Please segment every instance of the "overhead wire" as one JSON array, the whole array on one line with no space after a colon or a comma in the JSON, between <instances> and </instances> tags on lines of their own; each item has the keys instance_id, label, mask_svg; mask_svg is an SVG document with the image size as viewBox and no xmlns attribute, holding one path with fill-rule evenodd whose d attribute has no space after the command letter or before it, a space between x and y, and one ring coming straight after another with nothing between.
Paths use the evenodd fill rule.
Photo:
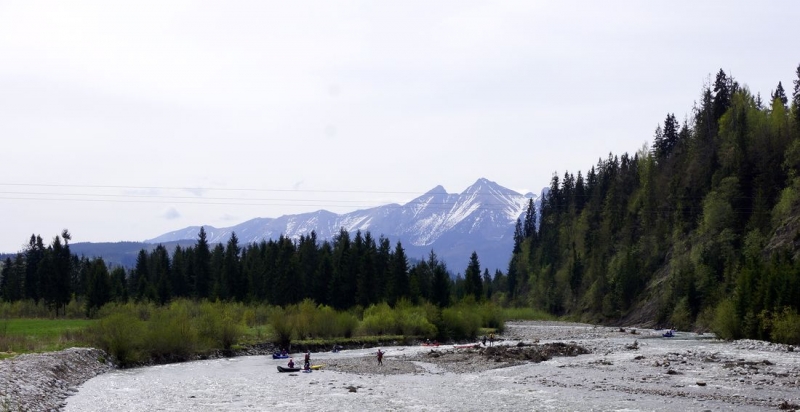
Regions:
<instances>
[{"instance_id":1,"label":"overhead wire","mask_svg":"<svg viewBox=\"0 0 800 412\"><path fill-rule=\"evenodd\" d=\"M333 208L372 208L394 203L405 205L424 204L440 209L449 209L457 204L453 202L433 202L413 199L409 201L391 200L343 199L299 198L271 198L238 196L234 197L210 197L202 195L189 196L181 195L144 193L111 194L107 193L75 193L71 192L6 190L0 192L0 200L70 201L74 202L139 203L260 206L328 207ZM225 191L294 193L369 194L383 195L390 194L423 195L428 192L348 190L260 189L201 187L151 186L105 185L37 184L23 183L0 183L0 187L41 187L73 189L77 188L86 189L170 190L211 192L219 190ZM479 210L498 210L508 207L508 204L480 202ZM441 194L454 195L445 192Z\"/></svg>"}]
</instances>

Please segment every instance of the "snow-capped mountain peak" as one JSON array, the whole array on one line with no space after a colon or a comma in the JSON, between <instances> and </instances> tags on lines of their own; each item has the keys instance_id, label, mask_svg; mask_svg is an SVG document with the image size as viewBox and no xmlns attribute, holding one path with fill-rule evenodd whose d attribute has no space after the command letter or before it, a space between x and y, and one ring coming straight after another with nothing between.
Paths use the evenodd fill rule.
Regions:
<instances>
[{"instance_id":1,"label":"snow-capped mountain peak","mask_svg":"<svg viewBox=\"0 0 800 412\"><path fill-rule=\"evenodd\" d=\"M205 227L209 242L226 242L234 231L242 243L273 239L282 235L296 239L315 230L319 240L330 239L337 234L341 228L353 232L358 230L371 232L375 237L382 235L395 242L400 240L409 257L425 257L432 249L456 273L466 267L470 254L476 251L484 268L505 270L513 248L513 233L516 220L524 215L531 194L523 195L482 177L459 194L450 194L440 185L403 205L392 204L338 215L324 210L296 215L286 215L276 218L256 218L228 228L218 228ZM196 239L199 232L199 225L171 232L145 242L158 243L186 239Z\"/></svg>"}]
</instances>

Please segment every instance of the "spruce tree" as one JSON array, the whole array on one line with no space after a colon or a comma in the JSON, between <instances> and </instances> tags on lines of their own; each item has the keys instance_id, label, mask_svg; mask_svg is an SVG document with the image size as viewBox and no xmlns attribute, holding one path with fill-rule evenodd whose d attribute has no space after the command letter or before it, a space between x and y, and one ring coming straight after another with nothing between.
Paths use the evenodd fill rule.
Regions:
<instances>
[{"instance_id":1,"label":"spruce tree","mask_svg":"<svg viewBox=\"0 0 800 412\"><path fill-rule=\"evenodd\" d=\"M513 255L509 263L507 273L507 292L510 299L514 298L516 294L518 273L517 268L519 258L519 255Z\"/></svg>"},{"instance_id":2,"label":"spruce tree","mask_svg":"<svg viewBox=\"0 0 800 412\"><path fill-rule=\"evenodd\" d=\"M148 265L148 275L150 278L151 286L148 290L148 299L156 302L162 306L172 299L172 272L171 263L168 252L164 246L159 244L150 255Z\"/></svg>"},{"instance_id":3,"label":"spruce tree","mask_svg":"<svg viewBox=\"0 0 800 412\"><path fill-rule=\"evenodd\" d=\"M230 294L230 298L236 301L243 301L246 293L246 285L242 276L240 264L240 255L241 249L238 243L238 238L233 231L227 243L225 251L224 266L225 278L227 282L227 289Z\"/></svg>"},{"instance_id":4,"label":"spruce tree","mask_svg":"<svg viewBox=\"0 0 800 412\"><path fill-rule=\"evenodd\" d=\"M91 317L105 304L111 300L111 283L108 271L104 261L99 257L89 263L89 271L86 288L86 316Z\"/></svg>"},{"instance_id":5,"label":"spruce tree","mask_svg":"<svg viewBox=\"0 0 800 412\"><path fill-rule=\"evenodd\" d=\"M66 315L66 305L70 302L72 294L71 282L73 271L73 257L70 251L69 244L71 236L68 230L64 229L61 234L64 244L59 250L54 250L57 261L57 266L58 270L55 287L56 293L56 315L58 315L58 308L61 307Z\"/></svg>"},{"instance_id":6,"label":"spruce tree","mask_svg":"<svg viewBox=\"0 0 800 412\"><path fill-rule=\"evenodd\" d=\"M331 246L328 241L324 241L320 247L319 258L319 263L314 273L314 279L311 285L312 295L313 300L319 304L330 305L331 301L328 293L330 285L332 281L334 271Z\"/></svg>"},{"instance_id":7,"label":"spruce tree","mask_svg":"<svg viewBox=\"0 0 800 412\"><path fill-rule=\"evenodd\" d=\"M493 288L493 279L488 270L488 268L484 268L483 277L482 281L483 285L483 296L488 300L490 300L494 291Z\"/></svg>"},{"instance_id":8,"label":"spruce tree","mask_svg":"<svg viewBox=\"0 0 800 412\"><path fill-rule=\"evenodd\" d=\"M24 286L26 299L32 299L37 304L41 297L42 287L41 280L38 275L38 267L43 257L45 249L41 236L34 236L32 233L28 246L24 252L25 256L25 275Z\"/></svg>"},{"instance_id":9,"label":"spruce tree","mask_svg":"<svg viewBox=\"0 0 800 412\"><path fill-rule=\"evenodd\" d=\"M800 133L800 65L797 66L796 73L796 79L792 81L794 85L792 97L792 110L794 115L795 123L795 127Z\"/></svg>"},{"instance_id":10,"label":"spruce tree","mask_svg":"<svg viewBox=\"0 0 800 412\"><path fill-rule=\"evenodd\" d=\"M22 254L17 254L13 263L10 257L7 258L2 266L2 272L0 272L0 300L7 302L15 302L24 299L24 288L25 266Z\"/></svg>"},{"instance_id":11,"label":"spruce tree","mask_svg":"<svg viewBox=\"0 0 800 412\"><path fill-rule=\"evenodd\" d=\"M516 221L513 239L514 240L514 244L512 252L515 255L521 253L521 245L525 238L524 233L522 227L521 220L518 218Z\"/></svg>"},{"instance_id":12,"label":"spruce tree","mask_svg":"<svg viewBox=\"0 0 800 412\"><path fill-rule=\"evenodd\" d=\"M531 197L528 202L528 205L526 210L525 219L523 226L523 235L525 239L531 238L535 238L537 229L537 217L536 208L534 202Z\"/></svg>"},{"instance_id":13,"label":"spruce tree","mask_svg":"<svg viewBox=\"0 0 800 412\"><path fill-rule=\"evenodd\" d=\"M116 302L125 303L128 301L128 291L126 285L126 271L123 267L117 266L110 272L110 299Z\"/></svg>"},{"instance_id":14,"label":"spruce tree","mask_svg":"<svg viewBox=\"0 0 800 412\"><path fill-rule=\"evenodd\" d=\"M402 298L409 298L410 286L408 270L408 261L404 250L400 241L398 241L392 254L390 262L391 293L389 296L389 303L393 305Z\"/></svg>"},{"instance_id":15,"label":"spruce tree","mask_svg":"<svg viewBox=\"0 0 800 412\"><path fill-rule=\"evenodd\" d=\"M481 269L477 253L473 251L470 258L468 266L465 272L464 283L464 292L466 296L473 296L476 301L481 301L482 296L484 291L481 276Z\"/></svg>"},{"instance_id":16,"label":"spruce tree","mask_svg":"<svg viewBox=\"0 0 800 412\"><path fill-rule=\"evenodd\" d=\"M449 305L450 301L451 280L445 264L443 262L439 261L435 253L431 250L427 262L433 273L431 297L432 302L441 308Z\"/></svg>"},{"instance_id":17,"label":"spruce tree","mask_svg":"<svg viewBox=\"0 0 800 412\"><path fill-rule=\"evenodd\" d=\"M190 275L192 279L194 296L198 299L208 298L210 295L210 257L211 255L206 233L203 226L201 227L198 235L198 239L194 251L194 258L193 273Z\"/></svg>"},{"instance_id":18,"label":"spruce tree","mask_svg":"<svg viewBox=\"0 0 800 412\"><path fill-rule=\"evenodd\" d=\"M714 122L718 121L730 106L732 93L731 88L731 81L722 69L720 69L716 76L714 86L713 109Z\"/></svg>"},{"instance_id":19,"label":"spruce tree","mask_svg":"<svg viewBox=\"0 0 800 412\"><path fill-rule=\"evenodd\" d=\"M779 100L785 108L786 108L788 101L786 94L781 82L779 81L775 91L771 94L772 100Z\"/></svg>"},{"instance_id":20,"label":"spruce tree","mask_svg":"<svg viewBox=\"0 0 800 412\"><path fill-rule=\"evenodd\" d=\"M221 243L217 243L211 253L209 265L209 285L211 285L209 292L209 298L215 300L227 300L229 297L228 283L225 274L224 268L225 252L225 248Z\"/></svg>"},{"instance_id":21,"label":"spruce tree","mask_svg":"<svg viewBox=\"0 0 800 412\"><path fill-rule=\"evenodd\" d=\"M575 183L575 201L576 213L580 214L583 209L586 202L586 192L584 179L580 170L578 172Z\"/></svg>"},{"instance_id":22,"label":"spruce tree","mask_svg":"<svg viewBox=\"0 0 800 412\"><path fill-rule=\"evenodd\" d=\"M140 302L146 298L147 291L149 288L147 254L145 250L141 249L137 255L136 263L130 279L131 284L130 289L132 292L133 297L135 301Z\"/></svg>"}]
</instances>

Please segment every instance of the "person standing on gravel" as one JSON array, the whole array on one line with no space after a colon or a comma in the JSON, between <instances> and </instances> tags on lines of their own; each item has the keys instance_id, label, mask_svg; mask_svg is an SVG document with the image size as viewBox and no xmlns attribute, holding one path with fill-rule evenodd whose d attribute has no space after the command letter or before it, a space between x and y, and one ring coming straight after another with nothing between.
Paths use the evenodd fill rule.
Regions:
<instances>
[{"instance_id":1,"label":"person standing on gravel","mask_svg":"<svg viewBox=\"0 0 800 412\"><path fill-rule=\"evenodd\" d=\"M382 361L383 355L384 354L379 348L377 352L377 360L379 365L382 365Z\"/></svg>"},{"instance_id":2,"label":"person standing on gravel","mask_svg":"<svg viewBox=\"0 0 800 412\"><path fill-rule=\"evenodd\" d=\"M490 333L489 338L490 346L493 346L494 338L494 333Z\"/></svg>"}]
</instances>

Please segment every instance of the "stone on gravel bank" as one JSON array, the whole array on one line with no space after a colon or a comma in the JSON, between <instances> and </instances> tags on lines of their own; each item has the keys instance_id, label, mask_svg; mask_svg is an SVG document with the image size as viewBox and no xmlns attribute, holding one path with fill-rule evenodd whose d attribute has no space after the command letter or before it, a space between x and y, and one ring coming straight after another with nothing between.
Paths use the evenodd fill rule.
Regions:
<instances>
[{"instance_id":1,"label":"stone on gravel bank","mask_svg":"<svg viewBox=\"0 0 800 412\"><path fill-rule=\"evenodd\" d=\"M77 386L98 375L114 368L114 364L109 363L107 354L101 350L92 348L70 348L63 351L39 354L27 354L0 361L0 410L23 411L49 411L61 409L66 398L72 394Z\"/></svg>"}]
</instances>

